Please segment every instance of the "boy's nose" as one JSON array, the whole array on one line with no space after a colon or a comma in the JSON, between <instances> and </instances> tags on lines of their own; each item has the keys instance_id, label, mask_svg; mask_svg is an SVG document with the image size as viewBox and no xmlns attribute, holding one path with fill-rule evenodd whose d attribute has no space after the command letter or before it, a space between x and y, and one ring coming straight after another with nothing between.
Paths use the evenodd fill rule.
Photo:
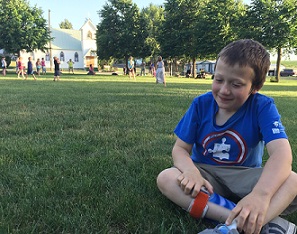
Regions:
<instances>
[{"instance_id":1,"label":"boy's nose","mask_svg":"<svg viewBox=\"0 0 297 234\"><path fill-rule=\"evenodd\" d=\"M225 94L229 94L230 93L230 89L229 85L225 83L225 84L222 85L220 91L221 93Z\"/></svg>"}]
</instances>

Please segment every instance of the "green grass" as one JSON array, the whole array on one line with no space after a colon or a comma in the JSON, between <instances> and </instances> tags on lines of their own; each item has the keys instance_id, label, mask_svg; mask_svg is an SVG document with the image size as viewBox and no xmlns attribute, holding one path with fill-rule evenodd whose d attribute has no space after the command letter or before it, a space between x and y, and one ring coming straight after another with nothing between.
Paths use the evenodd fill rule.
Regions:
<instances>
[{"instance_id":1,"label":"green grass","mask_svg":"<svg viewBox=\"0 0 297 234\"><path fill-rule=\"evenodd\" d=\"M155 84L153 76L137 77L136 83L125 76L115 76L99 75L95 76L77 75L62 75L60 82L53 82L53 75L49 74L35 81L31 77L26 80L17 79L15 74L9 74L6 78L0 77L1 112L0 117L1 128L0 137L0 233L168 233L196 233L207 226L190 218L188 214L161 195L156 186L156 177L160 171L172 165L171 150L175 140L173 129L195 96L210 90L211 80L176 78L167 78L168 88ZM291 142L295 159L297 151L297 124L296 120L297 80L282 79L280 83L265 83L262 93L273 96L279 108ZM290 215L290 220L297 224L297 215ZM297 166L294 161L294 170Z\"/></svg>"}]
</instances>

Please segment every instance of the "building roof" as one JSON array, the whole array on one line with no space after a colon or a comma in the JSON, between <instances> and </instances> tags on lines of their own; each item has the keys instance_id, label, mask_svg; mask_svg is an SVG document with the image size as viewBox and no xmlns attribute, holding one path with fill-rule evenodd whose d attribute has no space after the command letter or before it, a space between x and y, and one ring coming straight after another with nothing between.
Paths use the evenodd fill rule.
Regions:
<instances>
[{"instance_id":1,"label":"building roof","mask_svg":"<svg viewBox=\"0 0 297 234\"><path fill-rule=\"evenodd\" d=\"M63 50L69 50L80 51L82 50L81 39L81 32L80 30L64 29L51 28L51 36L54 38L51 45L52 49Z\"/></svg>"}]
</instances>

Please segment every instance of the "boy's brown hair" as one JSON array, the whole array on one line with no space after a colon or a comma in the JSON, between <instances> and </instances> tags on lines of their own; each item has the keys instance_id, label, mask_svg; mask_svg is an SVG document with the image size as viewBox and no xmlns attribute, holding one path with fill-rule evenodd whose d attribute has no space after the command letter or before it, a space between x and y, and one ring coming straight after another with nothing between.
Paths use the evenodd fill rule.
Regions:
<instances>
[{"instance_id":1,"label":"boy's brown hair","mask_svg":"<svg viewBox=\"0 0 297 234\"><path fill-rule=\"evenodd\" d=\"M238 64L241 66L248 66L252 68L254 72L254 77L252 81L252 90L260 90L265 82L266 76L270 66L270 56L266 49L265 49L263 45L256 41L251 39L242 39L233 42L224 47L218 55L217 62L220 57L227 64L232 66Z\"/></svg>"}]
</instances>

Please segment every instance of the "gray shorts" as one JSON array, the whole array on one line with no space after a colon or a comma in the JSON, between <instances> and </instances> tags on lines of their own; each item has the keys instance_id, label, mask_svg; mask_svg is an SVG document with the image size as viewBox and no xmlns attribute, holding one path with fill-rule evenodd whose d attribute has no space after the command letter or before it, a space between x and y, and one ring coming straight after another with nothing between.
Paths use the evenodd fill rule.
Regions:
<instances>
[{"instance_id":1,"label":"gray shorts","mask_svg":"<svg viewBox=\"0 0 297 234\"><path fill-rule=\"evenodd\" d=\"M218 166L203 164L195 164L199 170L202 176L211 183L214 189L214 192L219 194L224 197L236 203L242 198L251 192L253 188L258 181L262 173L263 168L253 168L238 166ZM297 210L297 196L289 207L283 212L283 216L289 214Z\"/></svg>"}]
</instances>

